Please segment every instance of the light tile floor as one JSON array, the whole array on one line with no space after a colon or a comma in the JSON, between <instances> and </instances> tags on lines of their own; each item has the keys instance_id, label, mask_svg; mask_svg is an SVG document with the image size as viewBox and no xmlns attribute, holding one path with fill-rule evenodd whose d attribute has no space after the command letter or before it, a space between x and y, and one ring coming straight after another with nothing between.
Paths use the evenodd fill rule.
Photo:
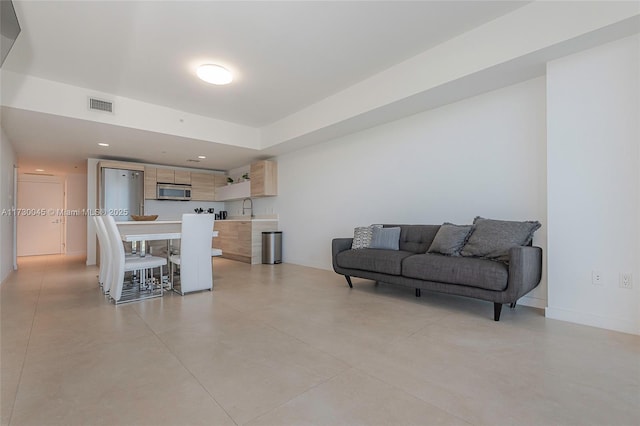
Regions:
<instances>
[{"instance_id":1,"label":"light tile floor","mask_svg":"<svg viewBox=\"0 0 640 426\"><path fill-rule=\"evenodd\" d=\"M292 265L249 265L215 258L215 291L167 297L117 307L107 302L96 286L96 267L86 267L82 259L52 256L20 259L20 269L1 286L1 419L3 425L309 425L437 425L441 424L510 425L640 425L640 337L545 319L540 310L519 306L514 310L504 309L500 323L492 321L492 303L424 292L422 298L414 298L413 291L356 279L351 291L342 277L332 272Z\"/></svg>"}]
</instances>

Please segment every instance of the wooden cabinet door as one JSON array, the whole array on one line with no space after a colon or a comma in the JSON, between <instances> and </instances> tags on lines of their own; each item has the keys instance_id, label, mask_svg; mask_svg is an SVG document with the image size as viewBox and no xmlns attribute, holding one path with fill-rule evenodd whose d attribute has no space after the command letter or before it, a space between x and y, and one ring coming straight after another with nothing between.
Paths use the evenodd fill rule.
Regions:
<instances>
[{"instance_id":1,"label":"wooden cabinet door","mask_svg":"<svg viewBox=\"0 0 640 426\"><path fill-rule=\"evenodd\" d=\"M251 197L276 196L277 194L277 162L266 160L251 163L250 169Z\"/></svg>"},{"instance_id":2,"label":"wooden cabinet door","mask_svg":"<svg viewBox=\"0 0 640 426\"><path fill-rule=\"evenodd\" d=\"M196 201L214 201L214 197L215 193L214 188L214 174L200 173L192 172L190 177L191 177L192 192L191 193L191 200Z\"/></svg>"},{"instance_id":3,"label":"wooden cabinet door","mask_svg":"<svg viewBox=\"0 0 640 426\"><path fill-rule=\"evenodd\" d=\"M154 167L145 167L144 172L144 199L156 199L157 197L156 189L157 179L156 175L157 169Z\"/></svg>"},{"instance_id":4,"label":"wooden cabinet door","mask_svg":"<svg viewBox=\"0 0 640 426\"><path fill-rule=\"evenodd\" d=\"M215 174L213 175L214 183L214 201L221 201L220 197L218 195L218 188L227 186L227 176L219 174Z\"/></svg>"},{"instance_id":5,"label":"wooden cabinet door","mask_svg":"<svg viewBox=\"0 0 640 426\"><path fill-rule=\"evenodd\" d=\"M218 248L222 250L224 257L249 263L251 263L251 257L252 253L251 244L251 227L252 225L250 221L227 221L222 220L214 222L214 230L217 230L219 234L218 237L214 238L212 243L214 248Z\"/></svg>"},{"instance_id":6,"label":"wooden cabinet door","mask_svg":"<svg viewBox=\"0 0 640 426\"><path fill-rule=\"evenodd\" d=\"M174 170L174 183L177 184L187 184L187 185L192 183L191 179L191 172L178 170Z\"/></svg>"},{"instance_id":7,"label":"wooden cabinet door","mask_svg":"<svg viewBox=\"0 0 640 426\"><path fill-rule=\"evenodd\" d=\"M171 183L171 184L175 183L175 175L174 170L170 169L168 169L158 168L156 172L156 178L158 183Z\"/></svg>"}]
</instances>

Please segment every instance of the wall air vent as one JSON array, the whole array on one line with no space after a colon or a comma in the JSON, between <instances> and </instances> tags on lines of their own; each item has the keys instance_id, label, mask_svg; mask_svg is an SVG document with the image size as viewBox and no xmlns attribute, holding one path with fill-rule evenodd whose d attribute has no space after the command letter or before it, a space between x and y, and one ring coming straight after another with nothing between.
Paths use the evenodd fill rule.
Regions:
<instances>
[{"instance_id":1,"label":"wall air vent","mask_svg":"<svg viewBox=\"0 0 640 426\"><path fill-rule=\"evenodd\" d=\"M89 109L92 110L100 111L109 113L113 113L113 102L96 98L89 97Z\"/></svg>"}]
</instances>

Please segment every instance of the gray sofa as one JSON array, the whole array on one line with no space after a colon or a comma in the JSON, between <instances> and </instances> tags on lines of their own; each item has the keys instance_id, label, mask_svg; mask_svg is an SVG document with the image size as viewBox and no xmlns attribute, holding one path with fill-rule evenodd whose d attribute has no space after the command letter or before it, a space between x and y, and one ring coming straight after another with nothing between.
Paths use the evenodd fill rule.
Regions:
<instances>
[{"instance_id":1,"label":"gray sofa","mask_svg":"<svg viewBox=\"0 0 640 426\"><path fill-rule=\"evenodd\" d=\"M355 250L351 249L353 238L341 238L333 239L332 246L333 267L336 273L345 275L349 287L353 288L351 277L357 277L414 288L418 298L422 289L480 299L494 303L494 320L499 321L502 305L509 304L513 308L519 298L526 294L538 285L541 279L542 261L542 248L531 246L519 246L510 248L508 263L473 257L449 256L426 252L441 225L383 225L387 227L401 227L399 250L391 250L366 248Z\"/></svg>"}]
</instances>

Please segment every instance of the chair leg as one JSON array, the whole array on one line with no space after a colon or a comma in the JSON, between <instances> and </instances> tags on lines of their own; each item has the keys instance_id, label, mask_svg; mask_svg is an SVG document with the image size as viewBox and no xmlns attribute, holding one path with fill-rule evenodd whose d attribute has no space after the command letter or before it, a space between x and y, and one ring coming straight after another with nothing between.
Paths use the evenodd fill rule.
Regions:
<instances>
[{"instance_id":1,"label":"chair leg","mask_svg":"<svg viewBox=\"0 0 640 426\"><path fill-rule=\"evenodd\" d=\"M174 264L171 262L169 262L169 267L170 285L170 289L173 290L174 288Z\"/></svg>"},{"instance_id":2,"label":"chair leg","mask_svg":"<svg viewBox=\"0 0 640 426\"><path fill-rule=\"evenodd\" d=\"M140 272L139 285L139 289L144 289L146 280L146 270L142 269L138 272Z\"/></svg>"},{"instance_id":3,"label":"chair leg","mask_svg":"<svg viewBox=\"0 0 640 426\"><path fill-rule=\"evenodd\" d=\"M416 288L415 291L415 296L417 297L421 297L421 290L420 288Z\"/></svg>"},{"instance_id":4,"label":"chair leg","mask_svg":"<svg viewBox=\"0 0 640 426\"><path fill-rule=\"evenodd\" d=\"M514 309L516 307L516 303L518 302L515 301L513 302L509 305L510 307L510 309Z\"/></svg>"},{"instance_id":5,"label":"chair leg","mask_svg":"<svg viewBox=\"0 0 640 426\"><path fill-rule=\"evenodd\" d=\"M345 275L346 280L350 288L353 288L352 281L351 282L351 277L347 275Z\"/></svg>"},{"instance_id":6,"label":"chair leg","mask_svg":"<svg viewBox=\"0 0 640 426\"><path fill-rule=\"evenodd\" d=\"M502 304L500 303L494 303L494 321L499 321L501 313L502 308Z\"/></svg>"}]
</instances>

